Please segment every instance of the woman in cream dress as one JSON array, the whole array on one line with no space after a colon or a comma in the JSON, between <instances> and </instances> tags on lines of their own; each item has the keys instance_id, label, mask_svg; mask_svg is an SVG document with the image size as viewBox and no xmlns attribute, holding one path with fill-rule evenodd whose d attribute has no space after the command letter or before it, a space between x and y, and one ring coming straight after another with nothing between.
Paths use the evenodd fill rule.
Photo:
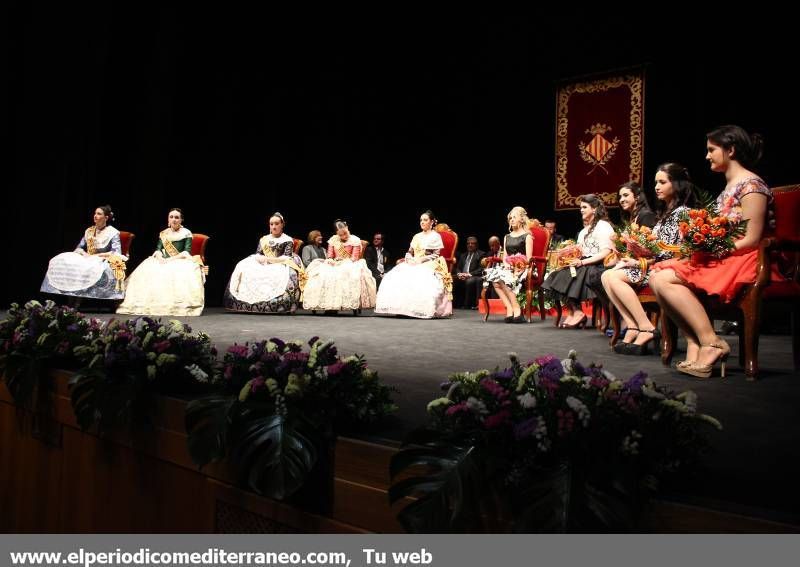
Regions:
<instances>
[{"instance_id":1,"label":"woman in cream dress","mask_svg":"<svg viewBox=\"0 0 800 567\"><path fill-rule=\"evenodd\" d=\"M422 318L446 317L452 315L452 279L445 262L440 253L444 246L441 236L433 230L436 220L432 212L428 209L420 217L420 226L422 230L413 237L404 261L385 275L377 295L375 312L379 314L391 314Z\"/></svg>"},{"instance_id":2,"label":"woman in cream dress","mask_svg":"<svg viewBox=\"0 0 800 567\"><path fill-rule=\"evenodd\" d=\"M270 234L262 237L259 242L256 253L240 261L235 268L225 292L224 301L225 308L231 311L265 313L293 313L300 304L305 280L305 274L301 259L293 253L294 240L284 233L285 222L282 215L276 211L269 219Z\"/></svg>"},{"instance_id":3,"label":"woman in cream dress","mask_svg":"<svg viewBox=\"0 0 800 567\"><path fill-rule=\"evenodd\" d=\"M307 268L307 282L303 297L303 308L311 310L353 310L356 315L363 308L371 308L375 306L376 290L376 282L365 261L361 258L362 250L361 240L357 236L350 234L347 223L338 219L335 223L336 234L328 240L327 259L323 260L318 259L311 262Z\"/></svg>"},{"instance_id":4,"label":"woman in cream dress","mask_svg":"<svg viewBox=\"0 0 800 567\"><path fill-rule=\"evenodd\" d=\"M149 315L198 316L202 314L204 303L204 275L202 263L199 257L192 257L191 252L193 236L189 230L182 226L183 216L181 209L173 208L168 212L168 227L160 233L156 251L139 265L129 277L125 299L116 312L122 314Z\"/></svg>"},{"instance_id":5,"label":"woman in cream dress","mask_svg":"<svg viewBox=\"0 0 800 567\"><path fill-rule=\"evenodd\" d=\"M61 253L50 260L47 272L39 290L46 293L70 296L76 298L86 298L120 300L124 298L125 262L127 258L121 254L121 242L119 230L108 224L113 221L114 215L109 205L96 207L93 217L94 224L85 230L84 234L74 251Z\"/></svg>"}]
</instances>

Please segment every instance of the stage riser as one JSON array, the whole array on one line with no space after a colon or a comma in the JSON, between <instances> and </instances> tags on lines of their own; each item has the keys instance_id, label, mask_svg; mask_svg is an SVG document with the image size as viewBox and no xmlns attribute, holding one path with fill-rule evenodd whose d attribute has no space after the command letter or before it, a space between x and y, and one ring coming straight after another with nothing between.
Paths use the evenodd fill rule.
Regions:
<instances>
[{"instance_id":1,"label":"stage riser","mask_svg":"<svg viewBox=\"0 0 800 567\"><path fill-rule=\"evenodd\" d=\"M32 415L14 406L5 387L0 388L0 511L0 532L148 533L171 532L285 533L298 532L354 533L402 531L394 516L404 503L390 508L387 497L389 461L397 448L340 437L335 449L333 495L330 511L325 516L302 510L290 504L272 501L236 487L234 470L221 463L198 470L189 457L183 425L185 401L163 397L158 400L154 428L131 435L121 432L101 438L78 430L68 397L68 372L53 372L55 395L50 426L34 429ZM700 533L705 532L796 532L798 528L672 503L656 502L646 528L651 531Z\"/></svg>"}]
</instances>

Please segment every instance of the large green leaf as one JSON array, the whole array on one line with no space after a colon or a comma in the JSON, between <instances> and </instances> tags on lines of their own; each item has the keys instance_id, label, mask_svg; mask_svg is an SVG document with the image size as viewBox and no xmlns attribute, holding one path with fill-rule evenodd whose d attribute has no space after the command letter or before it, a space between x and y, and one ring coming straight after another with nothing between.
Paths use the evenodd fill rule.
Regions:
<instances>
[{"instance_id":1,"label":"large green leaf","mask_svg":"<svg viewBox=\"0 0 800 567\"><path fill-rule=\"evenodd\" d=\"M21 407L31 407L33 399L40 384L44 368L44 361L40 358L17 352L11 352L7 357L5 367L5 381L9 392L16 404Z\"/></svg>"},{"instance_id":2,"label":"large green leaf","mask_svg":"<svg viewBox=\"0 0 800 567\"><path fill-rule=\"evenodd\" d=\"M269 412L268 408L254 409L244 404L237 404L241 406L234 414L231 432L232 456L238 465L247 485L259 493L275 499L282 500L292 495L302 486L318 459L318 450L310 433L303 430L301 423L291 421L284 416Z\"/></svg>"},{"instance_id":3,"label":"large green leaf","mask_svg":"<svg viewBox=\"0 0 800 567\"><path fill-rule=\"evenodd\" d=\"M188 436L188 448L193 461L201 467L212 461L223 459L227 452L230 419L229 415L232 407L236 402L236 397L228 395L214 395L190 401L187 405L185 413L185 425Z\"/></svg>"},{"instance_id":4,"label":"large green leaf","mask_svg":"<svg viewBox=\"0 0 800 567\"><path fill-rule=\"evenodd\" d=\"M70 394L73 407L79 426L85 430L95 425L100 432L130 424L133 417L143 421L149 416L147 405L153 401L152 396L148 395L146 379L132 371L110 377L100 368L85 368L78 371L70 380L71 389Z\"/></svg>"},{"instance_id":5,"label":"large green leaf","mask_svg":"<svg viewBox=\"0 0 800 567\"><path fill-rule=\"evenodd\" d=\"M397 453L393 458L390 466L393 477L413 466L424 465L432 468L432 472L404 479L391 485L388 494L391 503L408 496L416 497L416 501L406 506L397 516L406 531L417 533L435 533L472 530L480 523L480 510L492 497L483 468L477 460L474 446L445 446L432 440L427 446L406 449ZM416 439L434 439L431 435L415 435Z\"/></svg>"}]
</instances>

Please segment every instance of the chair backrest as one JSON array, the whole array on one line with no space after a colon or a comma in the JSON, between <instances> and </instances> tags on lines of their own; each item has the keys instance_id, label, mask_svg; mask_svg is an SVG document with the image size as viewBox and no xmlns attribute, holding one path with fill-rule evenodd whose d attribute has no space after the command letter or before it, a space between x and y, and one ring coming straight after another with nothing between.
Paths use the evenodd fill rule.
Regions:
<instances>
[{"instance_id":1,"label":"chair backrest","mask_svg":"<svg viewBox=\"0 0 800 567\"><path fill-rule=\"evenodd\" d=\"M551 235L548 230L536 221L531 221L529 225L529 230L533 237L533 244L532 255L535 257L546 257L549 246Z\"/></svg>"},{"instance_id":2,"label":"chair backrest","mask_svg":"<svg viewBox=\"0 0 800 567\"><path fill-rule=\"evenodd\" d=\"M775 228L773 232L775 237L783 239L800 239L800 208L800 185L791 185L772 188L775 201Z\"/></svg>"},{"instance_id":3,"label":"chair backrest","mask_svg":"<svg viewBox=\"0 0 800 567\"><path fill-rule=\"evenodd\" d=\"M455 254L458 242L458 235L445 223L438 223L435 227L435 229L441 236L444 246L441 254L445 259L447 263L448 269L452 269L452 266L456 263Z\"/></svg>"},{"instance_id":4,"label":"chair backrest","mask_svg":"<svg viewBox=\"0 0 800 567\"><path fill-rule=\"evenodd\" d=\"M119 232L121 244L121 253L125 256L129 256L130 249L132 241L135 237L134 233L126 231L121 231Z\"/></svg>"},{"instance_id":5,"label":"chair backrest","mask_svg":"<svg viewBox=\"0 0 800 567\"><path fill-rule=\"evenodd\" d=\"M293 250L294 254L298 255L303 244L303 242L301 239L293 238Z\"/></svg>"},{"instance_id":6,"label":"chair backrest","mask_svg":"<svg viewBox=\"0 0 800 567\"><path fill-rule=\"evenodd\" d=\"M205 262L205 253L207 242L210 236L200 233L193 233L193 237L191 251L192 256L199 255L204 264Z\"/></svg>"}]
</instances>

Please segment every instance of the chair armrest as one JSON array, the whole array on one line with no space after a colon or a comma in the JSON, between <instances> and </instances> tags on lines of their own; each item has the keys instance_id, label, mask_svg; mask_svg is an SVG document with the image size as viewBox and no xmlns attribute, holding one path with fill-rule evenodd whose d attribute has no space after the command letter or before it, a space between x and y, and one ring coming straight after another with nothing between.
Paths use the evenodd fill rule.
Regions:
<instances>
[{"instance_id":1,"label":"chair armrest","mask_svg":"<svg viewBox=\"0 0 800 567\"><path fill-rule=\"evenodd\" d=\"M498 263L502 262L502 259L498 257L494 256L490 257L486 257L482 259L481 260L481 265L484 267L490 267L495 264Z\"/></svg>"},{"instance_id":2,"label":"chair armrest","mask_svg":"<svg viewBox=\"0 0 800 567\"><path fill-rule=\"evenodd\" d=\"M759 244L756 271L755 287L763 287L769 284L771 277L771 267L774 261L771 252L784 251L796 252L800 251L800 240L788 239L780 239L773 237L769 237L761 240Z\"/></svg>"}]
</instances>

